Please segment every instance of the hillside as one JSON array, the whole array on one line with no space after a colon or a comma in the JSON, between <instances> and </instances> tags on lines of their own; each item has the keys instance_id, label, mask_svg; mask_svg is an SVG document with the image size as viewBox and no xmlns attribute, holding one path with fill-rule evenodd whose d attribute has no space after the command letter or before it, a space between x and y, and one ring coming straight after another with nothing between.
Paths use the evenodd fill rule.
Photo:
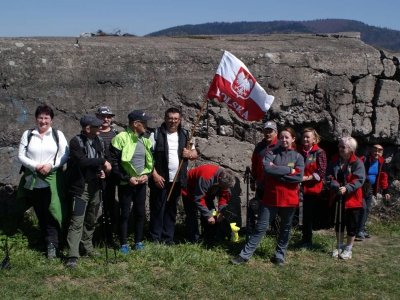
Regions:
<instances>
[{"instance_id":1,"label":"hillside","mask_svg":"<svg viewBox=\"0 0 400 300\"><path fill-rule=\"evenodd\" d=\"M339 19L325 19L323 20L303 21L299 22L295 21L248 22L235 22L231 23L221 22L208 23L196 25L185 25L173 27L148 34L147 36L174 36L197 35L216 35L239 34L259 34L282 33L323 33L346 32L360 32L362 41L368 44L381 48L400 51L400 31L377 27L368 25L359 21Z\"/></svg>"}]
</instances>

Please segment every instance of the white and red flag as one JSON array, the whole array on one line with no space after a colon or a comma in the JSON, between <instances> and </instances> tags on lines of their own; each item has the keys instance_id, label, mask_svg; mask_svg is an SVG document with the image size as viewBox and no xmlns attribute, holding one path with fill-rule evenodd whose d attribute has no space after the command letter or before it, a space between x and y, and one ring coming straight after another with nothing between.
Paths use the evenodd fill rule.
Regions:
<instances>
[{"instance_id":1,"label":"white and red flag","mask_svg":"<svg viewBox=\"0 0 400 300\"><path fill-rule=\"evenodd\" d=\"M220 102L224 102L242 119L249 121L254 121L261 120L272 104L274 100L274 97L267 94L264 89L260 86L244 64L232 54L226 51L225 51L217 70L206 97L209 99L217 98Z\"/></svg>"}]
</instances>

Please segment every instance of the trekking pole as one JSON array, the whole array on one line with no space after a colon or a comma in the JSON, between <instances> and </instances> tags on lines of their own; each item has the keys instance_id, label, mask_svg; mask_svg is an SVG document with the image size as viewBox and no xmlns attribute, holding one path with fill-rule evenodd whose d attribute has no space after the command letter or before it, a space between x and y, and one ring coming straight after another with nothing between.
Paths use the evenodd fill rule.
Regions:
<instances>
[{"instance_id":1,"label":"trekking pole","mask_svg":"<svg viewBox=\"0 0 400 300\"><path fill-rule=\"evenodd\" d=\"M246 198L247 196L246 203L246 243L248 242L249 238L249 224L250 220L249 205L249 196L250 192L249 190L250 172L250 167L246 167L245 177L246 183Z\"/></svg>"},{"instance_id":2,"label":"trekking pole","mask_svg":"<svg viewBox=\"0 0 400 300\"><path fill-rule=\"evenodd\" d=\"M6 237L5 248L6 255L0 266L0 269L9 270L11 269L11 264L9 254L10 248L8 246L8 237Z\"/></svg>"},{"instance_id":3,"label":"trekking pole","mask_svg":"<svg viewBox=\"0 0 400 300\"><path fill-rule=\"evenodd\" d=\"M103 197L103 193L105 189L105 182L104 180L100 178L100 190L99 192L100 202L102 209L102 210L103 231L106 254L106 261L107 265L109 263L108 250L108 246L109 244L113 244L114 256L114 263L117 263L117 259L115 243L113 242L112 233L112 227L111 220L109 214L107 202L108 201L104 202ZM110 233L110 241L108 238L108 230Z\"/></svg>"},{"instance_id":4,"label":"trekking pole","mask_svg":"<svg viewBox=\"0 0 400 300\"><path fill-rule=\"evenodd\" d=\"M335 207L334 224L334 238L332 242L332 251L333 253L334 245L335 244L333 244L336 237L336 228L338 224L337 220L338 208L338 202L339 201L335 200ZM337 248L341 247L337 245ZM337 249L338 251L339 254L339 249ZM339 230L338 228L338 232L339 234Z\"/></svg>"},{"instance_id":5,"label":"trekking pole","mask_svg":"<svg viewBox=\"0 0 400 300\"><path fill-rule=\"evenodd\" d=\"M105 208L103 198L103 186L104 184L103 179L99 178L100 187L99 194L100 202L102 210L102 214L103 232L105 245L106 257L106 261L107 265L109 261L108 254L108 248L107 244L108 244L107 234L106 225Z\"/></svg>"},{"instance_id":6,"label":"trekking pole","mask_svg":"<svg viewBox=\"0 0 400 300\"><path fill-rule=\"evenodd\" d=\"M341 239L342 232L341 231L341 223L342 219L341 221L342 213L342 204L343 196L341 195L339 199L339 217L338 215L339 221L339 242L337 248L338 246L338 261L339 259L339 255Z\"/></svg>"}]
</instances>

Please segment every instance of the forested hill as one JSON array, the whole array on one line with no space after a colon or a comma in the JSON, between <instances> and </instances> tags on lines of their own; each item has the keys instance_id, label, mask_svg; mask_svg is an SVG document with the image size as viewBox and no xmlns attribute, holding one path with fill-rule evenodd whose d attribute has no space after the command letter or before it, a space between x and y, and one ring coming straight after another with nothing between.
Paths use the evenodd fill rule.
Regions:
<instances>
[{"instance_id":1,"label":"forested hill","mask_svg":"<svg viewBox=\"0 0 400 300\"><path fill-rule=\"evenodd\" d=\"M325 20L303 21L282 21L260 22L235 22L231 23L221 22L208 23L196 25L186 25L173 27L148 34L147 36L175 36L198 35L215 35L238 34L257 34L280 33L326 33L349 32L360 32L362 41L368 44L381 48L400 51L400 31L368 25L359 21L339 19L323 19Z\"/></svg>"}]
</instances>

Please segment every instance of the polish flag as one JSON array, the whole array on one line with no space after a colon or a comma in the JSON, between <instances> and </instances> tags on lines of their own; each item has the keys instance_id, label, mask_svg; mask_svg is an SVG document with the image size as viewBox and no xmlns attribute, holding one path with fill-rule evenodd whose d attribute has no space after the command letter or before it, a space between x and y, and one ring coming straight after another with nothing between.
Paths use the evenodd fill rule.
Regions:
<instances>
[{"instance_id":1,"label":"polish flag","mask_svg":"<svg viewBox=\"0 0 400 300\"><path fill-rule=\"evenodd\" d=\"M217 98L220 102L224 102L242 119L249 121L254 121L261 120L272 104L274 100L274 97L267 94L264 89L260 86L244 64L232 54L226 51L225 51L217 70L206 97L209 99Z\"/></svg>"}]
</instances>

